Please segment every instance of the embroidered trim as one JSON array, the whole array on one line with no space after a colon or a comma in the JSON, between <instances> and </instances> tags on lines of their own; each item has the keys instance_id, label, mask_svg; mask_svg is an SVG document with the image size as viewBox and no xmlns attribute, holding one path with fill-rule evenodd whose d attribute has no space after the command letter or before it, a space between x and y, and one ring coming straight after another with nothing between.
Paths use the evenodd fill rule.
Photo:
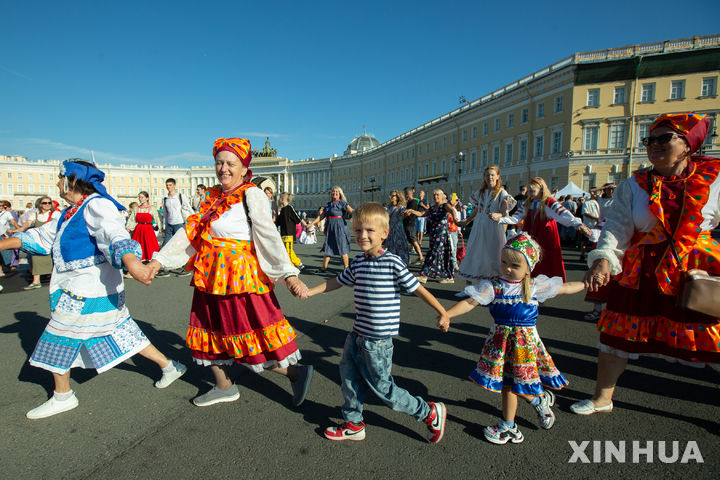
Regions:
<instances>
[{"instance_id":1,"label":"embroidered trim","mask_svg":"<svg viewBox=\"0 0 720 480\"><path fill-rule=\"evenodd\" d=\"M111 264L115 269L121 269L123 265L122 262L122 257L127 253L132 253L140 260L142 260L142 250L140 245L136 240L130 239L122 239L124 240L117 241L111 244L109 248L110 252Z\"/></svg>"}]
</instances>

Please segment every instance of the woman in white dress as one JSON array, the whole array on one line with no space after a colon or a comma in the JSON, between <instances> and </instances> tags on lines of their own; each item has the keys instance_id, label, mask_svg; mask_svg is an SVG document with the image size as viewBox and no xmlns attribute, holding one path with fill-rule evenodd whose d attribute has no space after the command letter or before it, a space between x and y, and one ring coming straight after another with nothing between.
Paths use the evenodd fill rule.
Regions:
<instances>
[{"instance_id":1,"label":"woman in white dress","mask_svg":"<svg viewBox=\"0 0 720 480\"><path fill-rule=\"evenodd\" d=\"M493 165L484 170L484 183L481 189L473 194L470 199L474 209L466 221L457 223L462 226L473 222L472 230L466 245L466 255L461 264L458 275L469 284L496 277L500 274L500 254L505 243L505 227L489 218L490 213L501 213L505 216L509 210L513 208L515 201L503 188L499 168ZM464 292L460 292L459 296L464 296Z\"/></svg>"}]
</instances>

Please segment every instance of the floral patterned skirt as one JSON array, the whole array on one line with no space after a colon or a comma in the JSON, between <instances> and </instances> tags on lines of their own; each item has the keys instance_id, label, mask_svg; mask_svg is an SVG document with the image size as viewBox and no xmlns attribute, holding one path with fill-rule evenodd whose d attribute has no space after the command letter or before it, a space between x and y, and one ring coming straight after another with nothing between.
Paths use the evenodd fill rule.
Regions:
<instances>
[{"instance_id":1,"label":"floral patterned skirt","mask_svg":"<svg viewBox=\"0 0 720 480\"><path fill-rule=\"evenodd\" d=\"M501 392L503 386L511 386L512 392L527 396L539 396L543 394L544 387L559 390L568 384L568 380L559 372L538 334L535 326L527 327L510 326L495 324L486 341L476 368L470 373L469 378L480 386L494 392Z\"/></svg>"}]
</instances>

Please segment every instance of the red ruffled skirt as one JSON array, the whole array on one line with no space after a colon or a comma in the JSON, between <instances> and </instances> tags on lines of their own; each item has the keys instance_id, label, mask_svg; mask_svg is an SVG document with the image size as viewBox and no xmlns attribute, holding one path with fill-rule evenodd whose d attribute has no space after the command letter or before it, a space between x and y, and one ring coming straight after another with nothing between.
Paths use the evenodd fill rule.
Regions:
<instances>
[{"instance_id":1,"label":"red ruffled skirt","mask_svg":"<svg viewBox=\"0 0 720 480\"><path fill-rule=\"evenodd\" d=\"M186 342L192 353L193 358L199 360L214 361L233 360L237 363L245 363L251 365L261 365L267 362L281 362L298 350L295 340L296 332L285 318L273 292L262 294L247 293L224 295L216 295L205 293L195 287L192 304L190 322Z\"/></svg>"}]
</instances>

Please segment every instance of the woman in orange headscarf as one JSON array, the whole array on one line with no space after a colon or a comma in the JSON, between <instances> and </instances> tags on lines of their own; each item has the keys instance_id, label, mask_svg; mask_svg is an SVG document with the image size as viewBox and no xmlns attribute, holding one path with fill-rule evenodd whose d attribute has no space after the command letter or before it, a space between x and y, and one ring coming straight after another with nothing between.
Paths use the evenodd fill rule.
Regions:
<instances>
[{"instance_id":1,"label":"woman in orange headscarf","mask_svg":"<svg viewBox=\"0 0 720 480\"><path fill-rule=\"evenodd\" d=\"M571 405L572 412L583 415L612 411L612 398L617 380L624 370L629 358L636 359L641 352L659 354L699 365L708 364L720 371L720 319L676 307L676 301L684 270L701 270L713 275L720 275L720 245L709 234L719 224L720 160L706 156L692 155L704 143L710 122L703 114L686 113L659 116L650 129L650 135L643 140L651 167L637 171L617 188L614 202L595 250L588 257L590 269L585 278L586 284L591 291L610 282L610 292L607 306L597 323L600 334L597 380L593 397Z\"/></svg>"},{"instance_id":2,"label":"woman in orange headscarf","mask_svg":"<svg viewBox=\"0 0 720 480\"><path fill-rule=\"evenodd\" d=\"M162 267L177 268L183 265L193 272L194 293L186 342L196 363L210 367L216 382L214 389L192 400L196 406L205 406L237 400L240 393L228 375L228 366L234 363L244 363L256 372L271 370L291 379L295 406L303 402L313 373L312 366L299 366L300 353L294 340L296 333L285 318L273 292L275 282L283 282L294 295L303 295L308 289L297 277L299 272L292 264L267 207L267 196L251 182L252 172L248 168L252 158L249 140L236 138L218 138L213 147L216 175L221 186L208 189L197 213L188 218L187 223L155 257L151 265L156 272Z\"/></svg>"}]
</instances>

